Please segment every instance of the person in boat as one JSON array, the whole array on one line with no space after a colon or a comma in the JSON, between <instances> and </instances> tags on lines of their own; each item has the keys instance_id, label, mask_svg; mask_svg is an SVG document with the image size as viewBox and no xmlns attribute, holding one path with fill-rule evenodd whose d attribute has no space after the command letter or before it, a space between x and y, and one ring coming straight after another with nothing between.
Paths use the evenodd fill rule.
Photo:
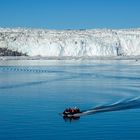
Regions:
<instances>
[{"instance_id":1,"label":"person in boat","mask_svg":"<svg viewBox=\"0 0 140 140\"><path fill-rule=\"evenodd\" d=\"M66 108L63 113L64 115L73 114L80 113L80 109L76 107L74 108Z\"/></svg>"}]
</instances>

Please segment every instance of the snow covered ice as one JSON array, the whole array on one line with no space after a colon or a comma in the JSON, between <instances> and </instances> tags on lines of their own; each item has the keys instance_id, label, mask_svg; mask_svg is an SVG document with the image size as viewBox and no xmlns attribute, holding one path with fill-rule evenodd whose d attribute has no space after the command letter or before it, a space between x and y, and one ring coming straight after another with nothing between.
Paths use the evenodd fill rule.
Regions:
<instances>
[{"instance_id":1,"label":"snow covered ice","mask_svg":"<svg viewBox=\"0 0 140 140\"><path fill-rule=\"evenodd\" d=\"M30 29L18 28L14 29L4 28L0 28L0 55L3 56L11 54L9 55L15 55L15 51L16 52L20 55L34 56L51 57L55 57L59 58L64 57L94 57L99 56L97 57L103 56L101 57L120 56L139 56L140 54L140 29L126 29L114 30L108 29L74 30L58 30L36 29ZM8 51L11 53L4 53Z\"/></svg>"}]
</instances>

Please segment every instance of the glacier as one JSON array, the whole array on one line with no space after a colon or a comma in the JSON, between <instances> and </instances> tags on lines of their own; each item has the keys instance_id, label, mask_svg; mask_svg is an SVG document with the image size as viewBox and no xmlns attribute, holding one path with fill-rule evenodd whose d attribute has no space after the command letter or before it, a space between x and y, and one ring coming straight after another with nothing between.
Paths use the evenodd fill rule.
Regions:
<instances>
[{"instance_id":1,"label":"glacier","mask_svg":"<svg viewBox=\"0 0 140 140\"><path fill-rule=\"evenodd\" d=\"M108 57L129 56L139 56L140 54L140 30L139 28L135 29L93 29L65 30L57 30L41 29L19 28L0 28L0 56L27 56L34 57L32 56L51 57L55 57L59 58L64 57L97 57Z\"/></svg>"}]
</instances>

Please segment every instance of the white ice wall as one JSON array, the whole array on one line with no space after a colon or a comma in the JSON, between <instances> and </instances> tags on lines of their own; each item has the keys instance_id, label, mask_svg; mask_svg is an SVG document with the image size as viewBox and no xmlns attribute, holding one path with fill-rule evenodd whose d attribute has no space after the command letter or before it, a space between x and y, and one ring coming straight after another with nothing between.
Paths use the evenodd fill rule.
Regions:
<instances>
[{"instance_id":1,"label":"white ice wall","mask_svg":"<svg viewBox=\"0 0 140 140\"><path fill-rule=\"evenodd\" d=\"M25 53L30 56L45 56L50 57L48 56L57 57L69 56L72 57L101 56L114 56L123 55L127 56L136 55L140 55L140 29L117 30L104 29L84 30L64 30L60 31L52 30L28 29L20 29L22 28L14 29L0 28L0 48L7 48L11 50L20 52Z\"/></svg>"}]
</instances>

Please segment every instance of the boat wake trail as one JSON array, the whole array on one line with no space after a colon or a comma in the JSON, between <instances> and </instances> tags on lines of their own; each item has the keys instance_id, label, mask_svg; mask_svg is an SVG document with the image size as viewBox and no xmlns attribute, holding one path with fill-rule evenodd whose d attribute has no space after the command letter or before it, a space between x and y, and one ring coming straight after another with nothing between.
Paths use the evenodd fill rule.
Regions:
<instances>
[{"instance_id":1,"label":"boat wake trail","mask_svg":"<svg viewBox=\"0 0 140 140\"><path fill-rule=\"evenodd\" d=\"M99 106L92 109L82 111L81 113L73 115L76 117L85 115L89 115L99 113L105 112L116 111L125 110L132 109L136 109L140 108L140 97L135 97L137 98L133 98L121 101L108 105Z\"/></svg>"}]
</instances>

